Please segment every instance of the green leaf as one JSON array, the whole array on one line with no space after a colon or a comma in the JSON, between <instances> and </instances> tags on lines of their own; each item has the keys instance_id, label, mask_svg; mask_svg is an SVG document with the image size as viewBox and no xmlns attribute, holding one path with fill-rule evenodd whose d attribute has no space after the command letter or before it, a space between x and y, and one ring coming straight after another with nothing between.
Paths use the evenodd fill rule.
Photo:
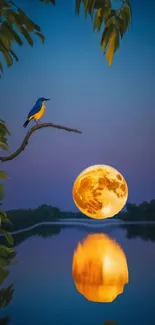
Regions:
<instances>
[{"instance_id":1,"label":"green leaf","mask_svg":"<svg viewBox=\"0 0 155 325\"><path fill-rule=\"evenodd\" d=\"M5 245L0 245L0 256L3 257L10 258L14 258L15 254L15 251L11 248L10 248Z\"/></svg>"},{"instance_id":2,"label":"green leaf","mask_svg":"<svg viewBox=\"0 0 155 325\"><path fill-rule=\"evenodd\" d=\"M12 65L13 63L12 57L11 56L8 52L4 51L2 51L2 53L6 62L6 63L8 67Z\"/></svg>"},{"instance_id":3,"label":"green leaf","mask_svg":"<svg viewBox=\"0 0 155 325\"><path fill-rule=\"evenodd\" d=\"M15 41L21 46L23 43L21 39L17 33L12 26L12 25L7 22L5 22L5 24L6 28L7 28L14 38Z\"/></svg>"},{"instance_id":4,"label":"green leaf","mask_svg":"<svg viewBox=\"0 0 155 325\"><path fill-rule=\"evenodd\" d=\"M80 11L81 0L76 0L75 11L76 14L79 15Z\"/></svg>"},{"instance_id":5,"label":"green leaf","mask_svg":"<svg viewBox=\"0 0 155 325\"><path fill-rule=\"evenodd\" d=\"M14 291L12 283L10 286L6 288L2 288L0 291L0 309L5 308L7 306L8 306L12 299L13 293ZM5 318L8 319L8 318L9 317ZM5 323L6 325L6 320Z\"/></svg>"},{"instance_id":6,"label":"green leaf","mask_svg":"<svg viewBox=\"0 0 155 325\"><path fill-rule=\"evenodd\" d=\"M40 2L50 3L54 5L55 5L55 0L40 0Z\"/></svg>"},{"instance_id":7,"label":"green leaf","mask_svg":"<svg viewBox=\"0 0 155 325\"><path fill-rule=\"evenodd\" d=\"M10 220L7 218L7 214L5 212L1 211L0 212L0 217L1 223L7 223L12 224Z\"/></svg>"},{"instance_id":8,"label":"green leaf","mask_svg":"<svg viewBox=\"0 0 155 325\"><path fill-rule=\"evenodd\" d=\"M4 267L8 265L10 265L10 263L11 263L9 259L5 258L4 258L0 256L0 266Z\"/></svg>"},{"instance_id":9,"label":"green leaf","mask_svg":"<svg viewBox=\"0 0 155 325\"><path fill-rule=\"evenodd\" d=\"M95 15L94 22L94 31L96 28L99 32L100 31L102 23L103 23L103 9L101 8L99 9L98 9Z\"/></svg>"},{"instance_id":10,"label":"green leaf","mask_svg":"<svg viewBox=\"0 0 155 325\"><path fill-rule=\"evenodd\" d=\"M4 193L3 184L0 183L0 202L4 197Z\"/></svg>"},{"instance_id":11,"label":"green leaf","mask_svg":"<svg viewBox=\"0 0 155 325\"><path fill-rule=\"evenodd\" d=\"M97 9L106 7L111 8L111 1L109 0L96 0L95 3L94 8Z\"/></svg>"},{"instance_id":12,"label":"green leaf","mask_svg":"<svg viewBox=\"0 0 155 325\"><path fill-rule=\"evenodd\" d=\"M0 63L0 71L3 72L3 66L1 62Z\"/></svg>"},{"instance_id":13,"label":"green leaf","mask_svg":"<svg viewBox=\"0 0 155 325\"><path fill-rule=\"evenodd\" d=\"M120 11L118 17L122 19L123 21L123 25L124 23L123 28L123 33L124 35L126 31L130 24L131 20L131 12L129 7L124 6Z\"/></svg>"},{"instance_id":14,"label":"green leaf","mask_svg":"<svg viewBox=\"0 0 155 325\"><path fill-rule=\"evenodd\" d=\"M43 44L45 39L44 36L44 35L39 32L35 32L35 33L41 40Z\"/></svg>"},{"instance_id":15,"label":"green leaf","mask_svg":"<svg viewBox=\"0 0 155 325\"><path fill-rule=\"evenodd\" d=\"M0 148L1 148L6 151L8 150L8 145L4 144L1 140L0 142Z\"/></svg>"},{"instance_id":16,"label":"green leaf","mask_svg":"<svg viewBox=\"0 0 155 325\"><path fill-rule=\"evenodd\" d=\"M19 61L19 59L15 53L11 48L10 51L9 51L16 61Z\"/></svg>"},{"instance_id":17,"label":"green leaf","mask_svg":"<svg viewBox=\"0 0 155 325\"><path fill-rule=\"evenodd\" d=\"M13 23L15 23L16 19L15 15L17 14L12 10L10 9L6 10L3 10L2 14L6 19L8 22L12 24Z\"/></svg>"},{"instance_id":18,"label":"green leaf","mask_svg":"<svg viewBox=\"0 0 155 325\"><path fill-rule=\"evenodd\" d=\"M14 244L14 240L12 236L9 232L4 230L0 228L0 233L4 235L9 245L13 245Z\"/></svg>"},{"instance_id":19,"label":"green leaf","mask_svg":"<svg viewBox=\"0 0 155 325\"><path fill-rule=\"evenodd\" d=\"M33 42L32 38L31 38L29 33L25 27L21 26L21 31L28 43L32 46L33 46Z\"/></svg>"},{"instance_id":20,"label":"green leaf","mask_svg":"<svg viewBox=\"0 0 155 325\"><path fill-rule=\"evenodd\" d=\"M25 14L22 10L18 8L18 9L17 11L20 17L20 24L21 26L24 25L28 28L26 29L32 28L37 29L35 30L40 31L40 27L36 24L27 16Z\"/></svg>"},{"instance_id":21,"label":"green leaf","mask_svg":"<svg viewBox=\"0 0 155 325\"><path fill-rule=\"evenodd\" d=\"M10 133L7 128L4 121L1 119L0 120L0 132L3 131L6 135L10 135Z\"/></svg>"},{"instance_id":22,"label":"green leaf","mask_svg":"<svg viewBox=\"0 0 155 325\"><path fill-rule=\"evenodd\" d=\"M0 170L0 179L7 179L8 177L6 172L5 174L5 172Z\"/></svg>"},{"instance_id":23,"label":"green leaf","mask_svg":"<svg viewBox=\"0 0 155 325\"><path fill-rule=\"evenodd\" d=\"M131 22L131 18L132 14L131 16L131 11L130 7L126 6L124 6L122 10L123 10L124 13L126 13L127 18L127 22L128 28Z\"/></svg>"},{"instance_id":24,"label":"green leaf","mask_svg":"<svg viewBox=\"0 0 155 325\"><path fill-rule=\"evenodd\" d=\"M118 17L116 17L117 25L118 28L120 33L121 38L123 38L125 30L124 22L122 18Z\"/></svg>"},{"instance_id":25,"label":"green leaf","mask_svg":"<svg viewBox=\"0 0 155 325\"><path fill-rule=\"evenodd\" d=\"M115 28L115 25L110 25L108 29L108 27L105 27L105 28L102 35L101 44L102 51L105 52L106 49L109 41L110 39L111 34Z\"/></svg>"},{"instance_id":26,"label":"green leaf","mask_svg":"<svg viewBox=\"0 0 155 325\"><path fill-rule=\"evenodd\" d=\"M116 23L116 18L115 17L111 17L107 19L106 23L106 27L108 27L113 24L114 26Z\"/></svg>"},{"instance_id":27,"label":"green leaf","mask_svg":"<svg viewBox=\"0 0 155 325\"><path fill-rule=\"evenodd\" d=\"M92 17L93 13L96 0L88 0L87 3L86 11L90 14L88 15L91 15Z\"/></svg>"}]
</instances>

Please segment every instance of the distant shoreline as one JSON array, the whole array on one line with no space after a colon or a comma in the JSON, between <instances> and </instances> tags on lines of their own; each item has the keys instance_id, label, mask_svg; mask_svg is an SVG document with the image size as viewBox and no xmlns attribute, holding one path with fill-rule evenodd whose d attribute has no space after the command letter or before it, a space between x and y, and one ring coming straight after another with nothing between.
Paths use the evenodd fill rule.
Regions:
<instances>
[{"instance_id":1,"label":"distant shoreline","mask_svg":"<svg viewBox=\"0 0 155 325\"><path fill-rule=\"evenodd\" d=\"M93 219L88 217L80 212L70 212L62 211L58 208L44 204L39 207L35 209L25 209L27 210L22 209L12 210L6 211L8 217L12 224L13 225L6 224L4 225L6 230L13 233L20 230L25 229L33 229L30 227L36 227L36 225L46 223L52 224L56 224L61 222L61 224L66 223L74 223L78 222L78 225L82 223L94 225L108 223L106 222L118 223L123 222L123 224L131 224L135 222L147 224L149 222L155 222L155 200L149 202L144 202L138 206L134 204L128 203L126 205L126 212L122 211L116 215L111 218L105 219Z\"/></svg>"},{"instance_id":2,"label":"distant shoreline","mask_svg":"<svg viewBox=\"0 0 155 325\"><path fill-rule=\"evenodd\" d=\"M38 223L26 228L22 228L18 230L11 232L12 235L16 235L16 234L25 232L36 228L45 225L58 225L80 226L86 226L91 228L95 228L118 225L143 225L147 224L148 225L155 224L155 221L126 221L116 220L112 220L112 218L108 218L111 220L107 220L103 219L102 222L100 218L100 220L96 220L94 219L90 220L80 219L82 220L74 219L65 219L63 220L59 219L59 221L43 222ZM0 237L2 237L5 235L1 234L0 233Z\"/></svg>"}]
</instances>

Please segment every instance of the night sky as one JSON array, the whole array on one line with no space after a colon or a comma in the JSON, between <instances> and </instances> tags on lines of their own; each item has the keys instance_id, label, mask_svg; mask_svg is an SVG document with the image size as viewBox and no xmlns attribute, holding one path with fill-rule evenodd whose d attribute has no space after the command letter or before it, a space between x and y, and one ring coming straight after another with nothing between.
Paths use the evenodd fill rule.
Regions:
<instances>
[{"instance_id":1,"label":"night sky","mask_svg":"<svg viewBox=\"0 0 155 325\"><path fill-rule=\"evenodd\" d=\"M112 67L110 69L100 49L100 34L93 33L92 23L90 18L85 19L82 10L79 18L74 15L74 0L57 0L56 7L29 0L18 0L18 4L34 20L40 25L46 38L44 46L36 37L34 49L26 44L22 47L17 47L16 51L20 59L19 63L15 63L13 67L4 70L4 74L0 81L0 96L1 102L0 117L5 120L10 131L9 148L12 153L21 143L27 131L34 123L29 124L26 130L22 126L30 109L34 104L37 98L42 96L51 98L42 121L49 122L79 129L84 133L80 135L50 128L38 131L30 139L29 144L24 151L12 161L1 164L1 168L8 172L10 178L5 182L6 194L4 205L5 209L37 207L42 204L48 204L56 206L64 210L77 210L72 200L72 185L78 174L85 168L94 164L108 164L119 170L127 180L129 191L128 201L138 203L155 198L155 60L155 39L154 35L155 25L155 7L154 0L146 1L137 0L132 1L133 17L132 26L121 43L120 49L115 55Z\"/></svg>"}]
</instances>

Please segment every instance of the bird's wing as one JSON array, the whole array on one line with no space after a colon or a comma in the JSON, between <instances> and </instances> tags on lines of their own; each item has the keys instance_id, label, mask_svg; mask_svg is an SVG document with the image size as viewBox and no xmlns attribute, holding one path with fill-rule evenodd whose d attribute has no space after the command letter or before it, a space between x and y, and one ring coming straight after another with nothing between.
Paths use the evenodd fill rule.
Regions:
<instances>
[{"instance_id":1,"label":"bird's wing","mask_svg":"<svg viewBox=\"0 0 155 325\"><path fill-rule=\"evenodd\" d=\"M27 117L28 118L29 118L40 111L42 104L35 104L29 113Z\"/></svg>"}]
</instances>

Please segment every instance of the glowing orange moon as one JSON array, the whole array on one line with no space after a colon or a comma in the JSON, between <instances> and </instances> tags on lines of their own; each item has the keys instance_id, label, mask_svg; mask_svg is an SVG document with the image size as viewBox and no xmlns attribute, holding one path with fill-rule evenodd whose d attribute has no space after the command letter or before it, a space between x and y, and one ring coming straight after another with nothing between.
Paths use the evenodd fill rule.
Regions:
<instances>
[{"instance_id":1,"label":"glowing orange moon","mask_svg":"<svg viewBox=\"0 0 155 325\"><path fill-rule=\"evenodd\" d=\"M126 182L123 176L117 170L110 166L104 165L95 165L89 167L81 172L76 179L73 185L72 193L73 199L76 205L80 211L89 217L97 219L103 219L111 217L120 212L124 206L127 200L128 196L128 187Z\"/></svg>"},{"instance_id":2,"label":"glowing orange moon","mask_svg":"<svg viewBox=\"0 0 155 325\"><path fill-rule=\"evenodd\" d=\"M117 296L123 292L125 283L128 283L128 267L126 257L121 247L113 240L108 236L104 234L91 234L86 237L83 243L78 243L77 247L74 252L73 256L72 267L72 274L77 290L86 298L91 301L96 302L112 302Z\"/></svg>"}]
</instances>

